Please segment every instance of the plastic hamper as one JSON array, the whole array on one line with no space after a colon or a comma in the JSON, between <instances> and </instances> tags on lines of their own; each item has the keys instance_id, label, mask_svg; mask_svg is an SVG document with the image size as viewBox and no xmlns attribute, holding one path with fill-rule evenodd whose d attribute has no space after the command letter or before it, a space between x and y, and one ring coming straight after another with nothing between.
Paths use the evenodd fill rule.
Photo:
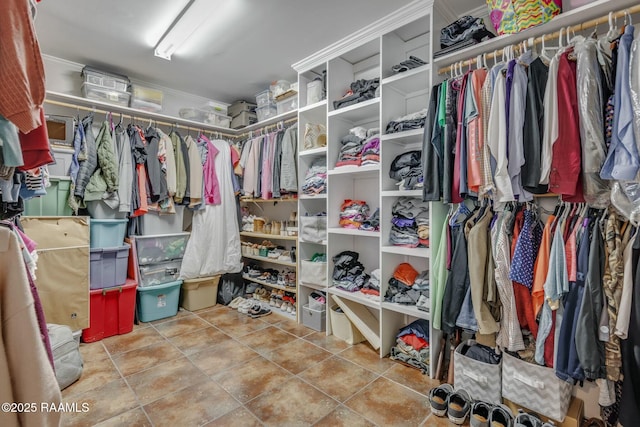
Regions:
<instances>
[{"instance_id":1,"label":"plastic hamper","mask_svg":"<svg viewBox=\"0 0 640 427\"><path fill-rule=\"evenodd\" d=\"M362 342L366 339L364 337L360 332L352 323L343 312L336 311L340 308L336 305L331 307L330 314L332 330L334 335L352 345Z\"/></svg>"}]
</instances>

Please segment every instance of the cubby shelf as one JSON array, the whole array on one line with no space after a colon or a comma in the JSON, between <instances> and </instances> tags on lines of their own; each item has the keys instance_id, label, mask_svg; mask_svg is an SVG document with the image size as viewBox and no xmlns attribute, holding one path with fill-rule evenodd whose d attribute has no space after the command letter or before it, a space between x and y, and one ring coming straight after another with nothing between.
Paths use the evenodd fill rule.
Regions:
<instances>
[{"instance_id":1,"label":"cubby shelf","mask_svg":"<svg viewBox=\"0 0 640 427\"><path fill-rule=\"evenodd\" d=\"M345 228L337 227L328 228L328 234L338 234L356 236L369 237L373 237L377 238L381 236L379 231L367 231L356 229Z\"/></svg>"},{"instance_id":2,"label":"cubby shelf","mask_svg":"<svg viewBox=\"0 0 640 427\"><path fill-rule=\"evenodd\" d=\"M396 143L400 144L404 144L421 141L424 133L424 128L414 129L401 132L385 134L381 135L381 141L387 141Z\"/></svg>"},{"instance_id":3,"label":"cubby shelf","mask_svg":"<svg viewBox=\"0 0 640 427\"><path fill-rule=\"evenodd\" d=\"M260 238L266 239L281 240L296 240L299 238L296 236L287 236L268 234L243 231L239 233L242 236Z\"/></svg>"},{"instance_id":4,"label":"cubby shelf","mask_svg":"<svg viewBox=\"0 0 640 427\"><path fill-rule=\"evenodd\" d=\"M284 261L267 257L252 255L243 255L244 258L246 258L264 262L281 265L287 266L295 268L297 264L294 262Z\"/></svg>"},{"instance_id":5,"label":"cubby shelf","mask_svg":"<svg viewBox=\"0 0 640 427\"><path fill-rule=\"evenodd\" d=\"M327 154L327 147L318 147L318 148L301 151L300 150L299 156L302 157L320 157Z\"/></svg>"},{"instance_id":6,"label":"cubby shelf","mask_svg":"<svg viewBox=\"0 0 640 427\"><path fill-rule=\"evenodd\" d=\"M328 287L326 290L329 294L336 295L345 299L356 302L371 308L378 310L382 307L379 299L373 299L377 297L369 297L364 294L360 292L350 292L340 289L333 287Z\"/></svg>"},{"instance_id":7,"label":"cubby shelf","mask_svg":"<svg viewBox=\"0 0 640 427\"><path fill-rule=\"evenodd\" d=\"M243 279L263 285L268 287L286 291L287 292L296 293L297 291L295 287L290 287L274 284L255 278L245 275L243 275Z\"/></svg>"},{"instance_id":8,"label":"cubby shelf","mask_svg":"<svg viewBox=\"0 0 640 427\"><path fill-rule=\"evenodd\" d=\"M384 246L381 248L381 252L386 253L425 258L430 258L430 248L412 248L397 246Z\"/></svg>"},{"instance_id":9,"label":"cubby shelf","mask_svg":"<svg viewBox=\"0 0 640 427\"><path fill-rule=\"evenodd\" d=\"M329 118L336 117L353 122L359 122L366 119L377 116L380 108L380 98L374 98L369 100L335 110L329 112L328 114Z\"/></svg>"},{"instance_id":10,"label":"cubby shelf","mask_svg":"<svg viewBox=\"0 0 640 427\"><path fill-rule=\"evenodd\" d=\"M415 305L406 305L394 303L386 302L382 302L382 308L414 317L423 319L430 320L430 312L423 311L418 309Z\"/></svg>"}]
</instances>

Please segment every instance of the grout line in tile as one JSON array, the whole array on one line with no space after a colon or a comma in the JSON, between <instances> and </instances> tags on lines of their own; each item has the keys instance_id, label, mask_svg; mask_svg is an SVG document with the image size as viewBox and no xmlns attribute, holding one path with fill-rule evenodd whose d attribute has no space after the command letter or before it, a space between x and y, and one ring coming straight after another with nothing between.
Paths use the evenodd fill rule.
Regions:
<instances>
[{"instance_id":1,"label":"grout line in tile","mask_svg":"<svg viewBox=\"0 0 640 427\"><path fill-rule=\"evenodd\" d=\"M382 377L403 387L418 394L423 397L426 398L429 396L412 388L405 384L393 379L386 376L384 375L386 374L381 374ZM386 373L388 370L384 372Z\"/></svg>"}]
</instances>

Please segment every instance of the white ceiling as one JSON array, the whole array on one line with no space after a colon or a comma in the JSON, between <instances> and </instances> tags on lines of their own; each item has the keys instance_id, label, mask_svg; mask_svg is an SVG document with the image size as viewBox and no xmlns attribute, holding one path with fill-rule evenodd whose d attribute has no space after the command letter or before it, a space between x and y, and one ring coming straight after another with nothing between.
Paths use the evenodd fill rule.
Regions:
<instances>
[{"instance_id":1,"label":"white ceiling","mask_svg":"<svg viewBox=\"0 0 640 427\"><path fill-rule=\"evenodd\" d=\"M45 0L38 4L36 28L43 53L83 64L87 64L122 73L134 78L225 102L251 98L275 79L295 80L296 76L290 65L341 39L410 2L410 0L232 0L238 7L234 17L228 18L214 15L210 25L200 30L169 61L154 57L153 48L166 29L189 0ZM459 14L483 1L446 0L449 10Z\"/></svg>"}]
</instances>

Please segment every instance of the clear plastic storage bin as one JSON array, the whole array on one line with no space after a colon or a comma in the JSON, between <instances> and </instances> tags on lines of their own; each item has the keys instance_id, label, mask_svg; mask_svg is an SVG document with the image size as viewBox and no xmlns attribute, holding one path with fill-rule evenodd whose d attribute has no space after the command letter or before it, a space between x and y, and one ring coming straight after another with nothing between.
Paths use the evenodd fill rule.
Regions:
<instances>
[{"instance_id":1,"label":"clear plastic storage bin","mask_svg":"<svg viewBox=\"0 0 640 427\"><path fill-rule=\"evenodd\" d=\"M163 92L159 90L137 85L132 85L131 102L130 107L145 111L154 112L162 112Z\"/></svg>"},{"instance_id":2,"label":"clear plastic storage bin","mask_svg":"<svg viewBox=\"0 0 640 427\"><path fill-rule=\"evenodd\" d=\"M178 279L180 272L182 261L183 260L179 259L170 261L144 265L140 265L139 273L140 287L145 287L158 285L174 281Z\"/></svg>"},{"instance_id":3,"label":"clear plastic storage bin","mask_svg":"<svg viewBox=\"0 0 640 427\"><path fill-rule=\"evenodd\" d=\"M85 65L81 73L83 78L83 82L95 86L105 89L108 89L120 92L127 92L130 82L127 76L105 72Z\"/></svg>"},{"instance_id":4,"label":"clear plastic storage bin","mask_svg":"<svg viewBox=\"0 0 640 427\"><path fill-rule=\"evenodd\" d=\"M170 234L151 236L136 236L135 241L138 263L140 266L175 260L182 260L190 234L188 233L178 233L176 234Z\"/></svg>"},{"instance_id":5,"label":"clear plastic storage bin","mask_svg":"<svg viewBox=\"0 0 640 427\"><path fill-rule=\"evenodd\" d=\"M130 93L110 89L90 83L86 82L81 86L82 93L85 98L92 99L103 102L117 105L125 107L129 106L130 97Z\"/></svg>"},{"instance_id":6,"label":"clear plastic storage bin","mask_svg":"<svg viewBox=\"0 0 640 427\"><path fill-rule=\"evenodd\" d=\"M296 96L292 96L290 97L276 102L277 110L277 115L283 114L294 110L298 107L297 103L298 97Z\"/></svg>"},{"instance_id":7,"label":"clear plastic storage bin","mask_svg":"<svg viewBox=\"0 0 640 427\"><path fill-rule=\"evenodd\" d=\"M264 107L258 107L256 111L257 115L258 122L261 122L267 120L272 117L275 117L277 113L277 109L276 108L273 104L270 104Z\"/></svg>"},{"instance_id":8,"label":"clear plastic storage bin","mask_svg":"<svg viewBox=\"0 0 640 427\"><path fill-rule=\"evenodd\" d=\"M271 103L272 99L271 95L271 91L267 89L267 90L261 92L256 95L256 104L258 108L267 106Z\"/></svg>"}]
</instances>

